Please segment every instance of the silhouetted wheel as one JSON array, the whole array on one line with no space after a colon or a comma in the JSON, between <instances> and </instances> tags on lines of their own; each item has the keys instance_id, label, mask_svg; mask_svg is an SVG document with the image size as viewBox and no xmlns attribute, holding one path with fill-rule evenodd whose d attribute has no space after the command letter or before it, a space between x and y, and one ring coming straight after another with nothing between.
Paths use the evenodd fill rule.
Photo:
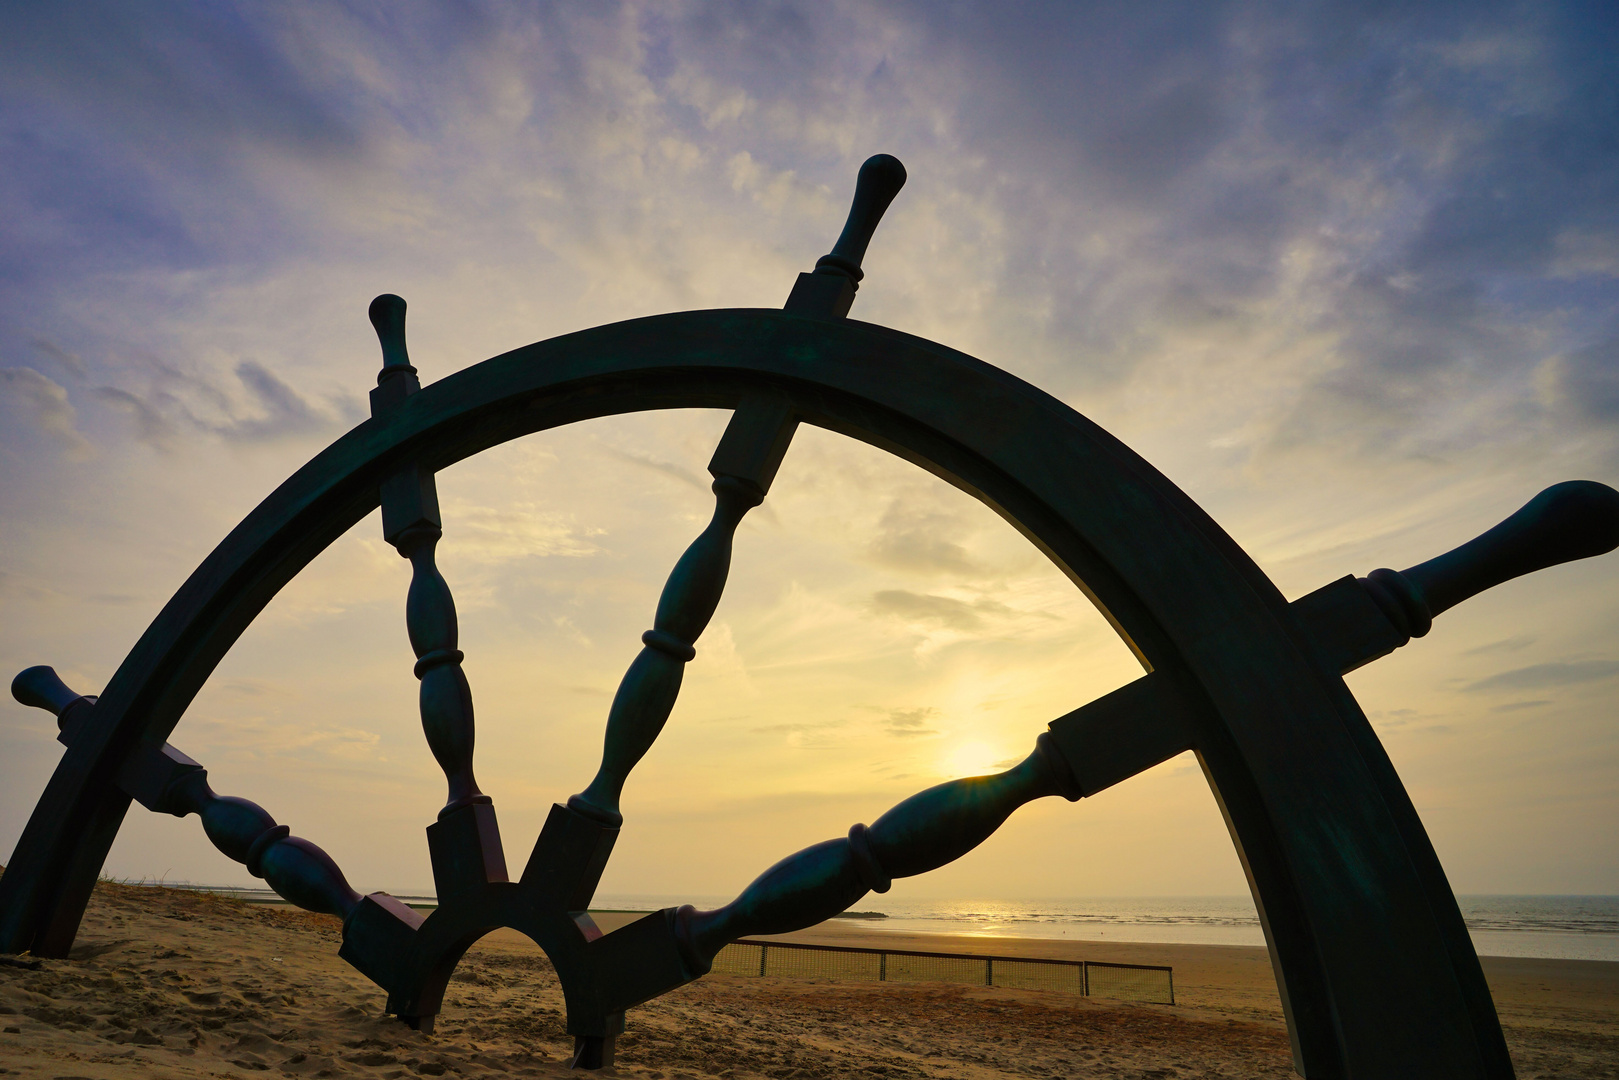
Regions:
<instances>
[{"instance_id":1,"label":"silhouetted wheel","mask_svg":"<svg viewBox=\"0 0 1619 1080\"><path fill-rule=\"evenodd\" d=\"M1173 484L1091 421L1014 376L935 343L845 318L867 239L898 183L878 161L837 251L798 283L787 309L697 311L612 324L513 350L418 389L404 349L403 302L384 296L373 308L387 360L369 419L299 469L224 540L158 616L98 700L78 698L35 669L19 678L19 696L59 712L68 749L0 882L0 948L64 955L131 796L155 811L200 813L213 841L298 904L345 917L345 956L390 991L389 1010L429 1025L451 969L472 940L501 924L529 932L557 964L584 1066L608 1060L623 1009L700 975L726 940L822 919L895 877L921 872L968 851L1029 797L1088 795L1188 749L1196 751L1224 814L1262 915L1299 1063L1311 1077L1507 1077L1512 1073L1493 1006L1456 904L1415 810L1340 673L1404 643L1435 612L1511 573L1595 550L1536 552L1506 566L1497 542L1398 574L1342 579L1291 606L1239 547ZM786 859L720 912L664 911L605 937L583 915L618 830L617 792L668 716L685 662L720 597L736 522L764 496L797 424L814 424L889 451L947 480L1011 521L1097 604L1148 671L1141 679L1056 721L1028 762L999 777L947 784L910 800L873 825ZM675 407L736 410L714 460L716 519L681 560L613 708L601 773L565 806L555 806L523 874L510 881L491 802L473 780L471 711L448 589L431 560L441 529L431 476L457 461L530 433L604 416ZM449 803L429 832L441 907L425 920L384 895L358 896L324 855L251 804L214 795L198 765L163 744L214 667L280 587L381 502L388 539L416 564L408 613L428 739L449 780ZM1509 525L1535 547L1564 514L1613 522L1612 492L1598 485L1564 485L1554 508Z\"/></svg>"}]
</instances>

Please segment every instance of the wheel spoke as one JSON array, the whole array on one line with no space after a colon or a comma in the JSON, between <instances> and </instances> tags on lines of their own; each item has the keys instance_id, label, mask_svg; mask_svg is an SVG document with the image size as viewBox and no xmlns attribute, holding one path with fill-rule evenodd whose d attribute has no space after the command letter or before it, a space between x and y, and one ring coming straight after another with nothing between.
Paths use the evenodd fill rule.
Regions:
<instances>
[{"instance_id":1,"label":"wheel spoke","mask_svg":"<svg viewBox=\"0 0 1619 1080\"><path fill-rule=\"evenodd\" d=\"M999 774L954 780L929 788L897 804L869 827L856 823L846 837L816 844L778 862L748 886L734 902L719 909L701 912L685 907L675 913L676 933L693 975L705 972L721 948L738 938L758 934L785 933L819 923L848 908L868 891L887 892L894 878L919 875L948 864L981 844L1019 807L1035 799L1056 794L1075 801L1082 795L1050 733L1039 736L1034 751L1020 764Z\"/></svg>"},{"instance_id":2,"label":"wheel spoke","mask_svg":"<svg viewBox=\"0 0 1619 1080\"><path fill-rule=\"evenodd\" d=\"M130 753L118 775L119 786L148 809L181 817L197 813L210 840L225 856L245 865L252 875L263 879L279 895L300 908L347 918L364 899L351 888L335 862L317 845L293 835L260 806L246 799L219 795L208 785L206 768L169 744L156 748L142 742ZM52 668L41 666L22 671L13 683L13 694L22 702L56 714L63 742L70 746L96 698L79 695L65 686Z\"/></svg>"},{"instance_id":3,"label":"wheel spoke","mask_svg":"<svg viewBox=\"0 0 1619 1080\"><path fill-rule=\"evenodd\" d=\"M445 773L448 785L447 802L440 817L471 804L491 802L479 789L473 772L474 718L470 688L462 667L464 655L458 648L457 612L447 583L435 564L435 549L440 537L440 530L419 524L394 539L395 546L412 564L412 577L406 607L409 638L417 660L413 670L420 683L419 703L423 729L431 751Z\"/></svg>"},{"instance_id":4,"label":"wheel spoke","mask_svg":"<svg viewBox=\"0 0 1619 1080\"><path fill-rule=\"evenodd\" d=\"M681 556L666 582L655 613L654 628L642 635L643 647L624 676L610 708L600 769L585 790L569 798L568 807L615 828L623 822L618 803L629 773L651 748L671 713L682 682L685 664L695 657L695 644L715 613L728 577L735 532L746 513L761 503L791 441L797 422L785 404L769 397L745 400L735 412L710 464L716 503L712 520Z\"/></svg>"},{"instance_id":5,"label":"wheel spoke","mask_svg":"<svg viewBox=\"0 0 1619 1080\"><path fill-rule=\"evenodd\" d=\"M246 799L216 794L207 782L207 771L199 767L186 775L166 793L161 809L178 817L197 814L211 843L229 858L245 865L251 875L264 879L274 891L298 907L346 918L361 901L361 896L350 887L341 871L325 852L311 842L290 835L290 827L278 824L262 807Z\"/></svg>"},{"instance_id":6,"label":"wheel spoke","mask_svg":"<svg viewBox=\"0 0 1619 1080\"><path fill-rule=\"evenodd\" d=\"M1074 802L1190 748L1191 710L1160 675L1149 675L1052 722L1027 759L1003 773L955 780L929 788L899 803L869 826L855 824L846 837L816 844L778 862L748 886L734 902L711 912L684 908L668 913L691 978L705 972L721 948L742 936L788 932L816 924L844 910L869 891L886 892L895 878L919 875L953 862L982 843L1019 807L1037 798L1058 795Z\"/></svg>"},{"instance_id":7,"label":"wheel spoke","mask_svg":"<svg viewBox=\"0 0 1619 1080\"><path fill-rule=\"evenodd\" d=\"M417 658L414 673L421 683L420 708L426 740L449 781L447 803L441 817L463 806L491 801L479 791L473 772L474 721L470 689L461 666L465 655L458 649L458 626L452 593L435 563L436 547L443 533L434 475L413 463L386 480L379 488L385 538L413 566L406 611L409 640ZM387 293L373 301L369 312L384 353L384 365L371 399L373 417L384 415L420 389L416 370L409 362L405 339L405 300Z\"/></svg>"},{"instance_id":8,"label":"wheel spoke","mask_svg":"<svg viewBox=\"0 0 1619 1080\"><path fill-rule=\"evenodd\" d=\"M412 563L412 578L407 597L406 618L409 641L417 660L413 672L420 682L419 707L425 739L447 779L447 802L428 834L435 885L441 899L490 882L507 881L507 871L491 798L480 791L473 770L475 727L471 689L462 667L464 655L458 648L458 625L453 596L434 559L442 528L434 475L413 461L382 483L379 493L385 539ZM395 295L385 294L374 299L369 313L382 347L384 364L371 397L372 416L384 416L421 388L415 368L410 364L405 335L406 301Z\"/></svg>"},{"instance_id":9,"label":"wheel spoke","mask_svg":"<svg viewBox=\"0 0 1619 1080\"><path fill-rule=\"evenodd\" d=\"M711 618L722 594L729 567L732 537L744 514L764 499L798 424L786 402L766 396L744 399L734 413L710 463L717 503L713 520L677 563L660 598L654 629L643 636L644 648L623 678L610 710L601 766L588 787L567 803L575 810L617 827L623 821L618 802L627 776L656 740L677 698L685 664L695 656L694 643ZM784 308L791 314L831 320L846 317L863 274L860 265L875 228L907 177L898 159L877 154L861 167L847 223L832 252L820 259L813 273L801 274Z\"/></svg>"}]
</instances>

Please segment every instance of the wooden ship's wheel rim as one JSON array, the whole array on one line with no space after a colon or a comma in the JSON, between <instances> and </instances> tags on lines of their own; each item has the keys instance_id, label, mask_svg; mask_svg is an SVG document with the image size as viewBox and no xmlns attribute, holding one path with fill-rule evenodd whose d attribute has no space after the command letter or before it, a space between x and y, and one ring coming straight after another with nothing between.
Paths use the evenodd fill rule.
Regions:
<instances>
[{"instance_id":1,"label":"wooden ship's wheel rim","mask_svg":"<svg viewBox=\"0 0 1619 1080\"><path fill-rule=\"evenodd\" d=\"M726 940L826 917L869 891L959 857L1028 799L1056 794L1077 800L1188 750L1195 751L1227 822L1260 912L1300 1070L1312 1077L1510 1077L1513 1071L1476 954L1439 862L1397 774L1340 675L1427 632L1433 614L1510 577L1619 544L1619 493L1587 482L1558 485L1480 539L1410 570L1344 578L1290 604L1240 548L1182 492L1120 442L1061 402L1001 370L928 340L846 319L871 231L905 176L897 160L875 157L863 169L848 227L814 274L801 275L785 310L698 310L613 324L515 349L420 388L404 347L404 301L381 296L371 309L385 352L372 416L298 470L233 530L161 611L98 699L75 696L46 668L29 669L12 686L19 699L56 711L68 747L0 880L0 950L65 955L130 801L174 814L199 813L213 843L302 906L345 914L343 955L389 991L389 1011L430 1026L450 972L470 942L497 925L518 927L544 947L557 967L582 1065L604 1064L625 1009L703 974ZM619 826L618 790L667 718L684 664L720 598L736 523L763 498L798 423L834 430L910 460L981 500L1021 531L1092 599L1143 663L1143 677L1054 721L1028 761L1002 775L930 788L866 826L785 859L719 912L668 909L603 937L584 913ZM714 461L716 517L679 562L610 715L602 768L586 790L554 808L520 880L508 880L492 806L471 777L472 718L448 587L431 560L440 532L433 473L523 435L610 415L681 407L735 410ZM441 907L425 920L383 894L355 894L327 856L247 801L215 795L202 768L165 742L212 671L259 612L314 557L381 504L386 538L414 563L408 615L429 743L449 779L450 801L428 833Z\"/></svg>"}]
</instances>

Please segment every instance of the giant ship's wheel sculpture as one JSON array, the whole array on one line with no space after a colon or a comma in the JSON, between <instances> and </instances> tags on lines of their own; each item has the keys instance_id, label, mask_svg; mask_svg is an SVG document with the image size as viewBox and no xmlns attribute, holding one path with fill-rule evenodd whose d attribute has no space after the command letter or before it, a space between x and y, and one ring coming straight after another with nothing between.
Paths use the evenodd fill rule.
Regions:
<instances>
[{"instance_id":1,"label":"giant ship's wheel sculpture","mask_svg":"<svg viewBox=\"0 0 1619 1080\"><path fill-rule=\"evenodd\" d=\"M906 175L897 160L879 155L862 168L849 221L833 252L798 279L784 310L701 310L610 325L516 349L421 388L405 348L403 300L383 295L370 307L384 356L371 416L284 482L218 546L161 612L99 698L78 696L42 666L17 676L16 697L56 712L66 750L0 880L0 950L65 956L129 802L176 815L199 814L210 841L294 904L343 918L342 956L387 991L388 1012L429 1030L452 970L471 943L498 926L523 931L547 952L560 977L578 1066L609 1064L625 1010L703 975L728 941L811 926L900 878L940 867L979 845L1022 803L1052 794L1077 801L1191 748L1198 756L1228 824L1262 916L1299 1068L1313 1078L1511 1077L1512 1069L1490 996L1451 890L1400 779L1340 675L1427 633L1433 616L1483 589L1534 569L1610 550L1619 540L1619 493L1591 481L1556 485L1479 539L1413 569L1342 578L1290 604L1231 538L1168 480L1086 418L1014 376L930 341L847 319L868 240ZM876 821L781 860L719 910L666 909L603 935L586 912L620 827L619 792L668 719L694 645L719 604L738 522L765 497L797 426L806 422L848 435L915 462L991 506L1027 536L1100 607L1148 674L1052 722L1025 762L1000 775L952 781L912 796ZM678 562L609 711L601 769L583 791L553 808L520 876L509 874L492 802L474 780L472 707L449 589L433 562L441 530L434 473L510 439L569 423L642 410L697 407L735 410L712 460L715 516ZM414 567L406 611L426 739L448 778L448 803L426 831L440 906L425 918L384 893L357 894L326 855L249 801L215 794L202 767L165 742L215 665L269 600L316 555L380 504L386 538Z\"/></svg>"}]
</instances>

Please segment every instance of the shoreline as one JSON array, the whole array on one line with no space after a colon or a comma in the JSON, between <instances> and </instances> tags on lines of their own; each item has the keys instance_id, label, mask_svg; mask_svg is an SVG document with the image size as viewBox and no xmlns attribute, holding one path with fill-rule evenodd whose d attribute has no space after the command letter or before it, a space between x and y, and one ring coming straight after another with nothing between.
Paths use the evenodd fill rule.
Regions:
<instances>
[{"instance_id":1,"label":"shoreline","mask_svg":"<svg viewBox=\"0 0 1619 1080\"><path fill-rule=\"evenodd\" d=\"M1067 954L1042 951L1047 945L1093 947L1163 947L1266 949L1262 941L1181 940L1170 941L1144 936L1130 936L1129 924L1115 924L1121 935L1114 937L1101 937L923 929L908 925L892 925L867 917L852 917L838 916L792 934L847 934L862 937L863 941L841 940L835 943L854 947L908 949L913 946L894 943L901 938L924 938L957 943L949 947L923 951L957 951L996 952L999 942L1017 942L1020 949L1035 948L1017 955L1069 958ZM1479 959L1522 959L1619 964L1619 957L1550 955L1542 951L1492 952L1480 946L1479 934L1489 935L1484 941L1504 939L1581 939L1598 935L1556 931L1471 931ZM590 911L604 932L652 912L621 909L603 909ZM833 944L805 939L806 943ZM968 950L963 942L976 943ZM1603 938L1619 936L1603 934Z\"/></svg>"},{"instance_id":2,"label":"shoreline","mask_svg":"<svg viewBox=\"0 0 1619 1080\"><path fill-rule=\"evenodd\" d=\"M1115 943L1217 945L1265 947L1259 924L1200 919L1151 918L1138 921L1127 917L1071 922L1058 918L1000 920L991 916L965 920L933 918L910 912L853 911L834 916L832 921L852 923L875 935L922 933L989 941L1000 939L1078 941L1105 944ZM1611 918L1595 929L1570 925L1524 926L1501 925L1501 917L1518 897L1468 896L1474 902L1488 900L1496 903L1483 921L1488 924L1467 927L1477 956L1582 960L1619 962L1619 929ZM673 898L655 896L609 897L591 914L605 916L646 913L674 902ZM267 890L228 886L177 886L272 906L283 906L286 902ZM425 915L437 906L431 894L405 892L391 895ZM1595 902L1619 899L1606 896L1583 898ZM1571 899L1552 896L1526 899Z\"/></svg>"}]
</instances>

